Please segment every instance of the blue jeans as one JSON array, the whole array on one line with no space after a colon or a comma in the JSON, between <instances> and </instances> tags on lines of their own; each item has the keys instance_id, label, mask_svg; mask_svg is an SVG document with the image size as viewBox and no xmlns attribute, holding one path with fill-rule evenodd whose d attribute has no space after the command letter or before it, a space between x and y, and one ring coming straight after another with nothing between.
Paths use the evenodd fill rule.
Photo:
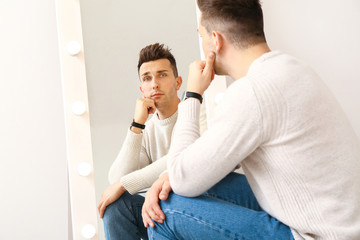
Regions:
<instances>
[{"instance_id":1,"label":"blue jeans","mask_svg":"<svg viewBox=\"0 0 360 240\"><path fill-rule=\"evenodd\" d=\"M272 217L266 212L261 209L249 185L245 176L237 173L231 173L216 185L199 197L193 198L183 197L172 193L167 200L161 202L161 207L166 216L163 224L156 223L154 228L148 227L148 233L149 239L163 240L164 239L182 239L186 240L197 239L212 239L217 240L221 239L254 240L271 240L294 239L289 227Z\"/></svg>"},{"instance_id":2,"label":"blue jeans","mask_svg":"<svg viewBox=\"0 0 360 240\"><path fill-rule=\"evenodd\" d=\"M144 197L137 195L131 195L126 191L118 200L107 206L107 207L104 213L103 219L105 235L106 240L118 240L122 239L127 240L131 240L148 239L146 229L143 224L141 212L144 201Z\"/></svg>"}]
</instances>

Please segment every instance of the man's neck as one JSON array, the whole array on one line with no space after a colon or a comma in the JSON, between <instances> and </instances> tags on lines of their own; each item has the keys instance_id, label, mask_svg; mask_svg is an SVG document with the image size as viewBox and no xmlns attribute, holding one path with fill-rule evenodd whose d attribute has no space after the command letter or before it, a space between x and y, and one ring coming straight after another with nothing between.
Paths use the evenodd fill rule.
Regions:
<instances>
[{"instance_id":1,"label":"man's neck","mask_svg":"<svg viewBox=\"0 0 360 240\"><path fill-rule=\"evenodd\" d=\"M262 43L251 47L247 49L233 49L232 51L228 51L227 59L229 60L227 63L227 69L228 75L232 77L235 81L246 75L249 69L251 64L258 58L264 54L271 51L267 44L266 43Z\"/></svg>"},{"instance_id":2,"label":"man's neck","mask_svg":"<svg viewBox=\"0 0 360 240\"><path fill-rule=\"evenodd\" d=\"M177 98L175 100L164 109L157 109L157 113L159 120L163 120L170 117L171 116L177 111L180 100L181 99Z\"/></svg>"}]
</instances>

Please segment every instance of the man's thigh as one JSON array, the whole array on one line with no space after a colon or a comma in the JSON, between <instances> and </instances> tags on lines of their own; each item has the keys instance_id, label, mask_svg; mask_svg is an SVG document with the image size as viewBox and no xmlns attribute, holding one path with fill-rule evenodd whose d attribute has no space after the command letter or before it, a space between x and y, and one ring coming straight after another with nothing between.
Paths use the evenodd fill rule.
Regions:
<instances>
[{"instance_id":1,"label":"man's thigh","mask_svg":"<svg viewBox=\"0 0 360 240\"><path fill-rule=\"evenodd\" d=\"M269 215L264 211L257 211L250 209L225 201L204 195L194 198L186 198L175 194L171 194L167 201L161 201L161 207L165 214L166 218L163 224L156 223L155 228L148 228L148 233L149 239L155 239L159 240L166 239L236 239L254 239L258 240L265 239L293 239L290 228Z\"/></svg>"},{"instance_id":2,"label":"man's thigh","mask_svg":"<svg viewBox=\"0 0 360 240\"><path fill-rule=\"evenodd\" d=\"M258 211L262 211L262 209L258 203L248 182L245 175L232 172L219 182L210 189L203 194L206 196L211 197L219 199L241 206Z\"/></svg>"}]
</instances>

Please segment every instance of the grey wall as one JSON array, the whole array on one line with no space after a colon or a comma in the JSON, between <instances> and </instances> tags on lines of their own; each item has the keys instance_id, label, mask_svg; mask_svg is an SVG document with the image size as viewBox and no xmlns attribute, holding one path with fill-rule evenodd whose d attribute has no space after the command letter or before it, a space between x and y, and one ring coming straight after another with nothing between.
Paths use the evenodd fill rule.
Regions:
<instances>
[{"instance_id":1,"label":"grey wall","mask_svg":"<svg viewBox=\"0 0 360 240\"><path fill-rule=\"evenodd\" d=\"M190 0L184 1L154 0L125 1L111 0L82 0L81 5L82 19L89 101L92 140L94 160L96 190L97 200L99 200L101 193L108 185L107 174L111 164L117 156L134 113L136 99L141 96L139 89L140 83L137 72L138 53L144 46L157 42L164 43L170 47L177 61L179 73L185 82L187 76L189 63L200 58L198 38L196 28L196 16L195 1ZM103 240L102 230L102 222L99 221L99 234ZM180 98L185 86L184 83L178 94Z\"/></svg>"},{"instance_id":2,"label":"grey wall","mask_svg":"<svg viewBox=\"0 0 360 240\"><path fill-rule=\"evenodd\" d=\"M345 0L341 1L329 0L319 0L315 1L311 0L263 0L263 7L265 18L265 28L268 42L272 49L278 49L291 54L301 59L311 65L322 78L334 93L348 116L350 121L360 139L360 62L359 58L360 50L360 1L356 0Z\"/></svg>"},{"instance_id":3,"label":"grey wall","mask_svg":"<svg viewBox=\"0 0 360 240\"><path fill-rule=\"evenodd\" d=\"M0 44L0 139L0 187L1 191L0 210L1 215L0 224L0 239L23 240L61 240L68 239L68 199L66 165L65 132L57 36L55 8L55 2L47 0L13 0L9 1L0 0L0 29L1 33Z\"/></svg>"}]
</instances>

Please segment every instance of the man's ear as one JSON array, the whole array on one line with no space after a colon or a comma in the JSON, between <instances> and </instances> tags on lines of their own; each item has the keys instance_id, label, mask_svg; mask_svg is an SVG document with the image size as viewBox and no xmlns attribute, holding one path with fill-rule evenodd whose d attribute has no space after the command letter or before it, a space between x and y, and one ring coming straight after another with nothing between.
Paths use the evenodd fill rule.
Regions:
<instances>
[{"instance_id":1,"label":"man's ear","mask_svg":"<svg viewBox=\"0 0 360 240\"><path fill-rule=\"evenodd\" d=\"M182 77L180 76L179 75L176 79L176 90L179 90L182 84Z\"/></svg>"},{"instance_id":2,"label":"man's ear","mask_svg":"<svg viewBox=\"0 0 360 240\"><path fill-rule=\"evenodd\" d=\"M212 38L214 42L215 49L215 53L218 54L223 46L224 42L224 37L221 33L217 31L213 31L212 34Z\"/></svg>"},{"instance_id":3,"label":"man's ear","mask_svg":"<svg viewBox=\"0 0 360 240\"><path fill-rule=\"evenodd\" d=\"M143 96L145 97L143 91L142 87L140 86L139 88Z\"/></svg>"}]
</instances>

